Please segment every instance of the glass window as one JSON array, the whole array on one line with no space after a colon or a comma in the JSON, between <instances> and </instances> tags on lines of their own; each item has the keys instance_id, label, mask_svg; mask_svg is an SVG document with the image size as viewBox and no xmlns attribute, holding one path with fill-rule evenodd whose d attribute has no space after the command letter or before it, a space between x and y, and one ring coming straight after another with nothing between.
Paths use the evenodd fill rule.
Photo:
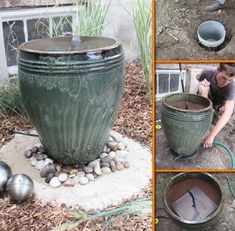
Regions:
<instances>
[{"instance_id":1,"label":"glass window","mask_svg":"<svg viewBox=\"0 0 235 231\"><path fill-rule=\"evenodd\" d=\"M18 20L16 21L11 21L3 22L3 34L4 38L5 50L7 61L7 66L17 65L17 49L20 44L24 42L25 42L25 38L24 31L23 22L22 20Z\"/></svg>"},{"instance_id":2,"label":"glass window","mask_svg":"<svg viewBox=\"0 0 235 231\"><path fill-rule=\"evenodd\" d=\"M170 92L178 91L179 85L179 74L170 74Z\"/></svg>"},{"instance_id":3,"label":"glass window","mask_svg":"<svg viewBox=\"0 0 235 231\"><path fill-rule=\"evenodd\" d=\"M70 33L72 33L72 16L67 16L63 17L53 17L52 20L52 36L54 37L59 36L63 34Z\"/></svg>"},{"instance_id":4,"label":"glass window","mask_svg":"<svg viewBox=\"0 0 235 231\"><path fill-rule=\"evenodd\" d=\"M31 19L27 20L28 39L28 41L35 39L44 38L46 38L50 36L49 22L49 18L41 18L39 19Z\"/></svg>"},{"instance_id":5,"label":"glass window","mask_svg":"<svg viewBox=\"0 0 235 231\"><path fill-rule=\"evenodd\" d=\"M169 74L159 74L158 77L158 83L159 89L159 93L165 93L169 91Z\"/></svg>"}]
</instances>

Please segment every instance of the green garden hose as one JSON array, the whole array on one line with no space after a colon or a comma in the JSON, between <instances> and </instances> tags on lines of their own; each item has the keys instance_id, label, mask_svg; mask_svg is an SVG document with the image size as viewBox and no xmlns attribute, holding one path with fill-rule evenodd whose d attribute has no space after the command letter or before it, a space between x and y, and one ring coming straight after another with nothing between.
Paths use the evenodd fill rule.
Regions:
<instances>
[{"instance_id":1,"label":"green garden hose","mask_svg":"<svg viewBox=\"0 0 235 231\"><path fill-rule=\"evenodd\" d=\"M235 169L235 158L231 150L225 145L217 141L214 141L213 144L224 148L230 156L232 164L231 168L234 169Z\"/></svg>"}]
</instances>

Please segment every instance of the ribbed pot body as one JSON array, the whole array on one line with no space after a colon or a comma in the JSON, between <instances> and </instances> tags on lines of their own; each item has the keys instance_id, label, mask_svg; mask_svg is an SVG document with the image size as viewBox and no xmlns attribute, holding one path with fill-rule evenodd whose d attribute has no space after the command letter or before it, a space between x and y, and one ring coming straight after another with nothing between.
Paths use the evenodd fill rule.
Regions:
<instances>
[{"instance_id":1,"label":"ribbed pot body","mask_svg":"<svg viewBox=\"0 0 235 231\"><path fill-rule=\"evenodd\" d=\"M18 64L19 68L19 78L20 88L26 110L33 125L37 130L41 142L46 149L50 157L59 162L65 164L85 164L95 159L101 154L115 119L120 101L124 79L124 54L120 44L110 48L94 50L94 51L55 53L51 52L36 52L25 49L20 49Z\"/></svg>"},{"instance_id":2,"label":"ribbed pot body","mask_svg":"<svg viewBox=\"0 0 235 231\"><path fill-rule=\"evenodd\" d=\"M211 101L203 97L197 95L182 93L178 93L176 94L172 94L168 96L163 99L161 115L161 119L163 128L171 149L176 153L183 156L192 155L199 147L202 142L205 135L209 128L213 114L213 110ZM202 109L198 110L190 110L180 109L176 107L172 106L175 102L184 101L186 96L188 101L189 102L197 104L202 105Z\"/></svg>"}]
</instances>

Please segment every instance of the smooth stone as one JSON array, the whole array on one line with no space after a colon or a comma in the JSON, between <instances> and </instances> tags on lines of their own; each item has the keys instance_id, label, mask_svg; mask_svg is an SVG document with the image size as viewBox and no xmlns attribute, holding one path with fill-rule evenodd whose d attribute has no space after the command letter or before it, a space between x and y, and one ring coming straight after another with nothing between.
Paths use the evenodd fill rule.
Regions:
<instances>
[{"instance_id":1,"label":"smooth stone","mask_svg":"<svg viewBox=\"0 0 235 231\"><path fill-rule=\"evenodd\" d=\"M117 150L118 143L116 142L109 142L108 141L107 146L111 148L112 151L113 149L113 151Z\"/></svg>"},{"instance_id":2,"label":"smooth stone","mask_svg":"<svg viewBox=\"0 0 235 231\"><path fill-rule=\"evenodd\" d=\"M33 144L27 144L25 150L26 151L32 150L33 146Z\"/></svg>"},{"instance_id":3,"label":"smooth stone","mask_svg":"<svg viewBox=\"0 0 235 231\"><path fill-rule=\"evenodd\" d=\"M111 173L111 169L108 167L102 167L102 169L101 167L102 173L107 174Z\"/></svg>"},{"instance_id":4,"label":"smooth stone","mask_svg":"<svg viewBox=\"0 0 235 231\"><path fill-rule=\"evenodd\" d=\"M109 162L113 159L109 157L111 156L107 156L105 157L100 159L101 163L111 163Z\"/></svg>"},{"instance_id":5,"label":"smooth stone","mask_svg":"<svg viewBox=\"0 0 235 231\"><path fill-rule=\"evenodd\" d=\"M35 154L35 158L39 161L42 160L44 160L44 155L41 153L39 152Z\"/></svg>"},{"instance_id":6,"label":"smooth stone","mask_svg":"<svg viewBox=\"0 0 235 231\"><path fill-rule=\"evenodd\" d=\"M58 177L59 181L61 182L65 182L68 178L68 174L66 173L60 173Z\"/></svg>"},{"instance_id":7,"label":"smooth stone","mask_svg":"<svg viewBox=\"0 0 235 231\"><path fill-rule=\"evenodd\" d=\"M125 168L129 168L130 166L130 162L129 161L125 161L124 160L123 165Z\"/></svg>"},{"instance_id":8,"label":"smooth stone","mask_svg":"<svg viewBox=\"0 0 235 231\"><path fill-rule=\"evenodd\" d=\"M45 158L47 159L43 160L49 164L53 164L54 161L52 159L48 158Z\"/></svg>"},{"instance_id":9,"label":"smooth stone","mask_svg":"<svg viewBox=\"0 0 235 231\"><path fill-rule=\"evenodd\" d=\"M39 146L38 148L39 152L44 153L46 153L46 151L44 147L43 146Z\"/></svg>"},{"instance_id":10,"label":"smooth stone","mask_svg":"<svg viewBox=\"0 0 235 231\"><path fill-rule=\"evenodd\" d=\"M80 177L79 182L81 185L84 185L88 183L89 181L87 177Z\"/></svg>"},{"instance_id":11,"label":"smooth stone","mask_svg":"<svg viewBox=\"0 0 235 231\"><path fill-rule=\"evenodd\" d=\"M57 188L62 185L61 184L61 183L58 178L59 177L53 177L50 181L49 183L51 187L52 186L53 188Z\"/></svg>"},{"instance_id":12,"label":"smooth stone","mask_svg":"<svg viewBox=\"0 0 235 231\"><path fill-rule=\"evenodd\" d=\"M88 166L85 166L83 169L83 170L85 173L89 173L93 172L93 168Z\"/></svg>"},{"instance_id":13,"label":"smooth stone","mask_svg":"<svg viewBox=\"0 0 235 231\"><path fill-rule=\"evenodd\" d=\"M56 164L56 170L57 172L61 172L61 170L62 168L60 164Z\"/></svg>"},{"instance_id":14,"label":"smooth stone","mask_svg":"<svg viewBox=\"0 0 235 231\"><path fill-rule=\"evenodd\" d=\"M69 166L63 166L62 169L62 171L69 173L70 173L71 170L74 169L73 167Z\"/></svg>"},{"instance_id":15,"label":"smooth stone","mask_svg":"<svg viewBox=\"0 0 235 231\"><path fill-rule=\"evenodd\" d=\"M44 159L47 159L48 157L48 155L43 153Z\"/></svg>"},{"instance_id":16,"label":"smooth stone","mask_svg":"<svg viewBox=\"0 0 235 231\"><path fill-rule=\"evenodd\" d=\"M101 175L102 174L100 166L100 162L99 164L98 162L94 168L94 173L98 175Z\"/></svg>"},{"instance_id":17,"label":"smooth stone","mask_svg":"<svg viewBox=\"0 0 235 231\"><path fill-rule=\"evenodd\" d=\"M55 166L52 164L49 164L45 165L45 166L41 168L40 172L40 176L43 178L47 176L46 175L50 172L56 173L55 172Z\"/></svg>"},{"instance_id":18,"label":"smooth stone","mask_svg":"<svg viewBox=\"0 0 235 231\"><path fill-rule=\"evenodd\" d=\"M107 147L107 149L106 153L107 153L111 152L111 148Z\"/></svg>"},{"instance_id":19,"label":"smooth stone","mask_svg":"<svg viewBox=\"0 0 235 231\"><path fill-rule=\"evenodd\" d=\"M35 164L35 167L39 170L41 170L44 166L45 163L44 160L40 160L36 162L38 163Z\"/></svg>"},{"instance_id":20,"label":"smooth stone","mask_svg":"<svg viewBox=\"0 0 235 231\"><path fill-rule=\"evenodd\" d=\"M119 162L118 158L117 157L116 155L112 160L116 163L114 164L118 164Z\"/></svg>"},{"instance_id":21,"label":"smooth stone","mask_svg":"<svg viewBox=\"0 0 235 231\"><path fill-rule=\"evenodd\" d=\"M42 146L43 147L41 143L40 142L35 144L34 143L34 147L37 147L38 148Z\"/></svg>"},{"instance_id":22,"label":"smooth stone","mask_svg":"<svg viewBox=\"0 0 235 231\"><path fill-rule=\"evenodd\" d=\"M117 152L116 150L117 157L123 159L125 159L128 155L128 151L126 150L118 150Z\"/></svg>"},{"instance_id":23,"label":"smooth stone","mask_svg":"<svg viewBox=\"0 0 235 231\"><path fill-rule=\"evenodd\" d=\"M120 162L116 165L116 169L120 171L120 170L124 169L124 167Z\"/></svg>"},{"instance_id":24,"label":"smooth stone","mask_svg":"<svg viewBox=\"0 0 235 231\"><path fill-rule=\"evenodd\" d=\"M100 159L107 157L109 155L107 153L103 152L102 154L101 152Z\"/></svg>"},{"instance_id":25,"label":"smooth stone","mask_svg":"<svg viewBox=\"0 0 235 231\"><path fill-rule=\"evenodd\" d=\"M33 156L32 158L31 156L30 162L32 166L35 166L37 162L36 158Z\"/></svg>"},{"instance_id":26,"label":"smooth stone","mask_svg":"<svg viewBox=\"0 0 235 231\"><path fill-rule=\"evenodd\" d=\"M87 177L89 181L94 181L95 179L94 175L90 173L85 175L87 176L85 177Z\"/></svg>"},{"instance_id":27,"label":"smooth stone","mask_svg":"<svg viewBox=\"0 0 235 231\"><path fill-rule=\"evenodd\" d=\"M78 173L78 169L74 168L70 170L69 173L71 175L76 175Z\"/></svg>"},{"instance_id":28,"label":"smooth stone","mask_svg":"<svg viewBox=\"0 0 235 231\"><path fill-rule=\"evenodd\" d=\"M90 162L89 162L88 166L94 169L94 168L96 165L96 164L100 162L100 159L95 159L97 160L94 160Z\"/></svg>"},{"instance_id":29,"label":"smooth stone","mask_svg":"<svg viewBox=\"0 0 235 231\"><path fill-rule=\"evenodd\" d=\"M37 148L39 147L35 146L32 148L32 152L35 153L37 153L39 149Z\"/></svg>"},{"instance_id":30,"label":"smooth stone","mask_svg":"<svg viewBox=\"0 0 235 231\"><path fill-rule=\"evenodd\" d=\"M100 163L100 167L102 168L103 167L110 167L110 164L108 163Z\"/></svg>"},{"instance_id":31,"label":"smooth stone","mask_svg":"<svg viewBox=\"0 0 235 231\"><path fill-rule=\"evenodd\" d=\"M65 182L64 180L63 186L69 187L73 187L75 184L75 180L71 178L68 178Z\"/></svg>"},{"instance_id":32,"label":"smooth stone","mask_svg":"<svg viewBox=\"0 0 235 231\"><path fill-rule=\"evenodd\" d=\"M33 153L31 149L27 150L24 152L25 157L27 158L31 158L33 155Z\"/></svg>"},{"instance_id":33,"label":"smooth stone","mask_svg":"<svg viewBox=\"0 0 235 231\"><path fill-rule=\"evenodd\" d=\"M111 159L112 159L116 156L116 152L112 151L108 154L110 158Z\"/></svg>"},{"instance_id":34,"label":"smooth stone","mask_svg":"<svg viewBox=\"0 0 235 231\"><path fill-rule=\"evenodd\" d=\"M79 177L84 177L86 175L84 171L80 171L75 175Z\"/></svg>"},{"instance_id":35,"label":"smooth stone","mask_svg":"<svg viewBox=\"0 0 235 231\"><path fill-rule=\"evenodd\" d=\"M109 142L114 142L114 140L112 136L109 136L108 141Z\"/></svg>"},{"instance_id":36,"label":"smooth stone","mask_svg":"<svg viewBox=\"0 0 235 231\"><path fill-rule=\"evenodd\" d=\"M112 137L116 142L120 142L120 138L113 132L115 131L111 131L110 133L110 137L111 135Z\"/></svg>"},{"instance_id":37,"label":"smooth stone","mask_svg":"<svg viewBox=\"0 0 235 231\"><path fill-rule=\"evenodd\" d=\"M107 153L107 146L105 144L103 151L105 153Z\"/></svg>"},{"instance_id":38,"label":"smooth stone","mask_svg":"<svg viewBox=\"0 0 235 231\"><path fill-rule=\"evenodd\" d=\"M45 180L46 181L44 182L49 183L53 177L55 177L55 173L54 172L50 172L46 175Z\"/></svg>"},{"instance_id":39,"label":"smooth stone","mask_svg":"<svg viewBox=\"0 0 235 231\"><path fill-rule=\"evenodd\" d=\"M78 174L72 174L70 175L69 173L69 178L73 178Z\"/></svg>"},{"instance_id":40,"label":"smooth stone","mask_svg":"<svg viewBox=\"0 0 235 231\"><path fill-rule=\"evenodd\" d=\"M116 172L116 165L114 161L111 161L110 163L110 167L112 172Z\"/></svg>"},{"instance_id":41,"label":"smooth stone","mask_svg":"<svg viewBox=\"0 0 235 231\"><path fill-rule=\"evenodd\" d=\"M119 142L117 147L119 150L123 150L127 147L124 146L126 145L121 142Z\"/></svg>"},{"instance_id":42,"label":"smooth stone","mask_svg":"<svg viewBox=\"0 0 235 231\"><path fill-rule=\"evenodd\" d=\"M79 184L80 176L76 176L72 179L74 180L75 184Z\"/></svg>"}]
</instances>

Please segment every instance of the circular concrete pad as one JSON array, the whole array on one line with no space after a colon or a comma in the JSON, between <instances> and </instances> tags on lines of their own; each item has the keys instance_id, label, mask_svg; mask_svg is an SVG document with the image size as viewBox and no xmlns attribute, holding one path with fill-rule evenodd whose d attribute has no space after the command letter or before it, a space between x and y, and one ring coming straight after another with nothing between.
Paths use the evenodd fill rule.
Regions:
<instances>
[{"instance_id":1,"label":"circular concrete pad","mask_svg":"<svg viewBox=\"0 0 235 231\"><path fill-rule=\"evenodd\" d=\"M85 210L101 210L111 206L116 206L126 200L131 198L136 195L149 184L149 180L151 179L152 171L151 152L137 143L113 131L111 132L128 144L129 153L127 159L131 164L130 168L119 171L98 177L95 181L90 182L86 185L76 185L73 187L66 187L62 186L58 188L53 188L44 182L44 179L40 177L38 170L30 164L30 160L24 157L24 152L26 145L30 143L34 144L39 142L38 138L20 135L16 135L15 138L1 148L0 153L0 160L4 161L12 168L13 174L22 173L29 175L33 179L35 187L34 191L36 198L45 202L52 202L57 204L61 204L63 203L74 208L79 207Z\"/></svg>"}]
</instances>

